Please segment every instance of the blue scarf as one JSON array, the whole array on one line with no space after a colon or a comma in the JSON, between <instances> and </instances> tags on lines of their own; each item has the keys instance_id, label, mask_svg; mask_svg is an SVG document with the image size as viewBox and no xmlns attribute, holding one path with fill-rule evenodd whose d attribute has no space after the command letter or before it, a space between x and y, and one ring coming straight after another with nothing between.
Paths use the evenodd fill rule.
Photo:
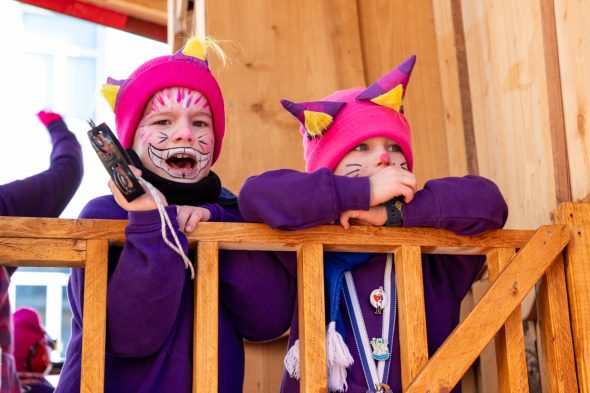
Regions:
<instances>
[{"instance_id":1,"label":"blue scarf","mask_svg":"<svg viewBox=\"0 0 590 393\"><path fill-rule=\"evenodd\" d=\"M344 322L342 314L340 311L340 296L343 286L344 272L353 270L356 267L366 263L372 254L368 253L338 252L326 252L324 255L324 284L326 308L326 325L332 321L336 322L336 329L344 338Z\"/></svg>"}]
</instances>

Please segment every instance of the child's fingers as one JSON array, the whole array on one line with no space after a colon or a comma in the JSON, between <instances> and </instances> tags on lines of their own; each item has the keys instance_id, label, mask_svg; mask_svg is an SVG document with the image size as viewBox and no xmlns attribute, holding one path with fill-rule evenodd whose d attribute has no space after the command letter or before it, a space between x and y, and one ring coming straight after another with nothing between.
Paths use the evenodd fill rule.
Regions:
<instances>
[{"instance_id":1,"label":"child's fingers","mask_svg":"<svg viewBox=\"0 0 590 393\"><path fill-rule=\"evenodd\" d=\"M349 221L351 216L351 211L346 211L340 214L340 223L343 227L345 229L349 229L350 225Z\"/></svg>"},{"instance_id":2,"label":"child's fingers","mask_svg":"<svg viewBox=\"0 0 590 393\"><path fill-rule=\"evenodd\" d=\"M200 222L202 217L201 213L197 210L196 210L194 211L193 211L188 220L185 227L185 231L188 232L192 232Z\"/></svg>"}]
</instances>

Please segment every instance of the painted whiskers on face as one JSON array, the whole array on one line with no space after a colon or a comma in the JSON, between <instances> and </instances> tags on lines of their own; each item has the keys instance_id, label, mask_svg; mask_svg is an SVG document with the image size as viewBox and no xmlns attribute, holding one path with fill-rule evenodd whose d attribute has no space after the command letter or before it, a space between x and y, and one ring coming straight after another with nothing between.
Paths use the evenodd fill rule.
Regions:
<instances>
[{"instance_id":1,"label":"painted whiskers on face","mask_svg":"<svg viewBox=\"0 0 590 393\"><path fill-rule=\"evenodd\" d=\"M146 167L167 178L182 182L190 182L197 181L208 175L211 166L214 147L214 135L210 108L206 98L200 92L178 87L164 89L155 94L146 107L140 126L142 131L136 135L133 147Z\"/></svg>"},{"instance_id":2,"label":"painted whiskers on face","mask_svg":"<svg viewBox=\"0 0 590 393\"><path fill-rule=\"evenodd\" d=\"M356 146L343 157L333 172L337 175L349 177L362 177L371 176L378 171L388 166L398 166L407 171L407 162L399 146L393 141L384 137L374 137L366 140Z\"/></svg>"}]
</instances>

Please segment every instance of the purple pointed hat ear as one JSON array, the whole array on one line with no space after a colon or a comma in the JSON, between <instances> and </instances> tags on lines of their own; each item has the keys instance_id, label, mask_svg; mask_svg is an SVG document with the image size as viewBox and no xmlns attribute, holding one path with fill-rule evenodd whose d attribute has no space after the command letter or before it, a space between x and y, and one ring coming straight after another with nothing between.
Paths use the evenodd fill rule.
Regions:
<instances>
[{"instance_id":1,"label":"purple pointed hat ear","mask_svg":"<svg viewBox=\"0 0 590 393\"><path fill-rule=\"evenodd\" d=\"M332 123L335 117L345 104L344 102L321 101L296 103L286 100L280 100L282 106L298 120L305 130L307 138L321 137L328 129Z\"/></svg>"},{"instance_id":2,"label":"purple pointed hat ear","mask_svg":"<svg viewBox=\"0 0 590 393\"><path fill-rule=\"evenodd\" d=\"M396 68L376 81L360 94L356 98L357 101L370 101L382 106L390 108L403 114L403 108L402 104L408 82L416 60L416 56L412 55Z\"/></svg>"}]
</instances>

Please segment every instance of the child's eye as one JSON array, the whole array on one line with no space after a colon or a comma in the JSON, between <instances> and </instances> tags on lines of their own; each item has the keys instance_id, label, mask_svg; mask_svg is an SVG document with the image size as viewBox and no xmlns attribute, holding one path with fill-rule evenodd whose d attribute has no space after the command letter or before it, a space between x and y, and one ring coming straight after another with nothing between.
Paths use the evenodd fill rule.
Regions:
<instances>
[{"instance_id":1,"label":"child's eye","mask_svg":"<svg viewBox=\"0 0 590 393\"><path fill-rule=\"evenodd\" d=\"M193 121L193 126L200 128L207 127L208 125L208 123L204 121L200 120L195 120L197 121Z\"/></svg>"},{"instance_id":2,"label":"child's eye","mask_svg":"<svg viewBox=\"0 0 590 393\"><path fill-rule=\"evenodd\" d=\"M172 123L168 120L166 119L160 119L162 120L157 120L152 123L152 125L157 125L162 126L169 125Z\"/></svg>"},{"instance_id":3,"label":"child's eye","mask_svg":"<svg viewBox=\"0 0 590 393\"><path fill-rule=\"evenodd\" d=\"M393 152L401 152L401 148L396 144L393 144L388 146L388 151Z\"/></svg>"},{"instance_id":4,"label":"child's eye","mask_svg":"<svg viewBox=\"0 0 590 393\"><path fill-rule=\"evenodd\" d=\"M369 149L367 144L363 143L362 143L358 145L352 150L357 151L367 151Z\"/></svg>"}]
</instances>

